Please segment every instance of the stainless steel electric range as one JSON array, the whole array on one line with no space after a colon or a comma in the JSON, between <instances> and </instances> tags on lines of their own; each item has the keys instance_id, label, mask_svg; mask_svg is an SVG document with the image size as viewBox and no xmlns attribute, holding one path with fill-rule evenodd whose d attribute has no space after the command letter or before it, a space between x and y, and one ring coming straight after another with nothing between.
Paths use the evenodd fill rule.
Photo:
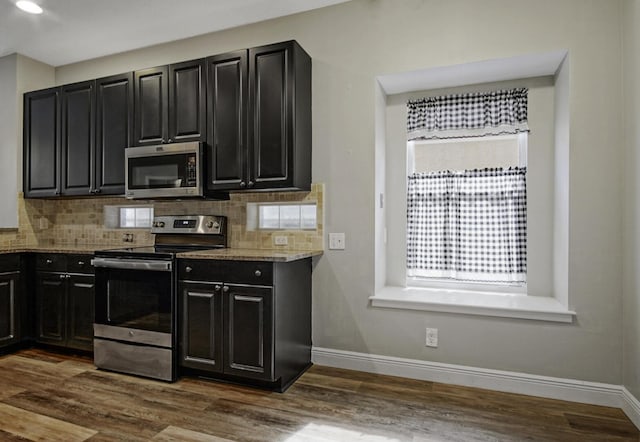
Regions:
<instances>
[{"instance_id":1,"label":"stainless steel electric range","mask_svg":"<svg viewBox=\"0 0 640 442\"><path fill-rule=\"evenodd\" d=\"M94 363L99 368L174 382L177 374L177 334L176 319L177 299L176 254L182 251L227 247L227 219L221 216L182 215L154 217L152 231L155 235L155 246L106 250L96 252L92 263L95 268L96 283L94 337Z\"/></svg>"}]
</instances>

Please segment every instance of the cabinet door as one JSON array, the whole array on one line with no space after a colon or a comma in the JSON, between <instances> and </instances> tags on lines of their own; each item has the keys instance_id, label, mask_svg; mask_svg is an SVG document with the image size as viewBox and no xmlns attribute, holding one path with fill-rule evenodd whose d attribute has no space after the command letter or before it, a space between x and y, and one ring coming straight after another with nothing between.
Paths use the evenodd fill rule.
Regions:
<instances>
[{"instance_id":1,"label":"cabinet door","mask_svg":"<svg viewBox=\"0 0 640 442\"><path fill-rule=\"evenodd\" d=\"M206 96L205 91L205 63L203 59L169 65L169 142L205 141Z\"/></svg>"},{"instance_id":2,"label":"cabinet door","mask_svg":"<svg viewBox=\"0 0 640 442\"><path fill-rule=\"evenodd\" d=\"M247 102L247 50L207 58L207 106L208 112L207 145L207 190L232 190L246 188L247 147L246 140Z\"/></svg>"},{"instance_id":3,"label":"cabinet door","mask_svg":"<svg viewBox=\"0 0 640 442\"><path fill-rule=\"evenodd\" d=\"M227 321L224 332L225 350L224 373L228 374L269 381L273 381L273 322L272 289L268 287L261 287L229 284L224 286L224 307Z\"/></svg>"},{"instance_id":4,"label":"cabinet door","mask_svg":"<svg viewBox=\"0 0 640 442\"><path fill-rule=\"evenodd\" d=\"M61 193L65 195L88 195L92 193L93 173L93 160L95 136L94 132L95 104L95 81L89 81L61 87L61 159Z\"/></svg>"},{"instance_id":5,"label":"cabinet door","mask_svg":"<svg viewBox=\"0 0 640 442\"><path fill-rule=\"evenodd\" d=\"M53 88L45 90L24 94L24 189L25 197L44 197L55 196L59 194L59 179L58 175L60 168L59 133L60 122L59 117L59 88Z\"/></svg>"},{"instance_id":6,"label":"cabinet door","mask_svg":"<svg viewBox=\"0 0 640 442\"><path fill-rule=\"evenodd\" d=\"M65 311L66 275L62 273L48 273L42 272L37 274L36 283L36 292L38 311L38 317L37 340L40 342L59 345L64 345L65 341Z\"/></svg>"},{"instance_id":7,"label":"cabinet door","mask_svg":"<svg viewBox=\"0 0 640 442\"><path fill-rule=\"evenodd\" d=\"M0 346L8 345L17 342L19 338L18 334L20 313L18 309L18 286L19 272L14 272L10 273L4 273L0 274Z\"/></svg>"},{"instance_id":8,"label":"cabinet door","mask_svg":"<svg viewBox=\"0 0 640 442\"><path fill-rule=\"evenodd\" d=\"M222 310L222 284L206 284L186 282L181 282L180 287L182 327L180 343L181 366L213 372L222 372L223 319Z\"/></svg>"},{"instance_id":9,"label":"cabinet door","mask_svg":"<svg viewBox=\"0 0 640 442\"><path fill-rule=\"evenodd\" d=\"M168 136L168 66L156 67L134 72L134 79L134 145L148 145L159 144L167 142Z\"/></svg>"},{"instance_id":10,"label":"cabinet door","mask_svg":"<svg viewBox=\"0 0 640 442\"><path fill-rule=\"evenodd\" d=\"M85 350L92 350L93 346L94 301L95 289L95 280L94 276L88 275L69 275L67 282L67 339L66 343L68 347Z\"/></svg>"},{"instance_id":11,"label":"cabinet door","mask_svg":"<svg viewBox=\"0 0 640 442\"><path fill-rule=\"evenodd\" d=\"M246 187L264 188L289 186L292 181L291 169L293 162L293 73L292 52L291 43L283 43L249 49L249 87L251 124L249 130L251 145L251 163L250 176Z\"/></svg>"},{"instance_id":12,"label":"cabinet door","mask_svg":"<svg viewBox=\"0 0 640 442\"><path fill-rule=\"evenodd\" d=\"M94 192L100 194L124 194L125 174L125 149L131 145L131 135L133 124L133 73L127 73L96 80L96 93L97 97L96 122L95 173Z\"/></svg>"}]
</instances>

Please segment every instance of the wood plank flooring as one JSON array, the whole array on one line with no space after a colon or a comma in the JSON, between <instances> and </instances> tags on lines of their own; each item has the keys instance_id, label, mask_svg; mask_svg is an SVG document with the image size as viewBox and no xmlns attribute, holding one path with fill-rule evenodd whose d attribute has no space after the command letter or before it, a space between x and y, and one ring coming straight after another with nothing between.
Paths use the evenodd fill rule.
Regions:
<instances>
[{"instance_id":1,"label":"wood plank flooring","mask_svg":"<svg viewBox=\"0 0 640 442\"><path fill-rule=\"evenodd\" d=\"M639 441L640 433L621 410L455 386L314 366L284 394L275 393L194 378L185 378L172 384L96 370L90 359L33 349L0 357L0 441L187 441L197 442L220 441L323 441L395 442L403 441Z\"/></svg>"}]
</instances>

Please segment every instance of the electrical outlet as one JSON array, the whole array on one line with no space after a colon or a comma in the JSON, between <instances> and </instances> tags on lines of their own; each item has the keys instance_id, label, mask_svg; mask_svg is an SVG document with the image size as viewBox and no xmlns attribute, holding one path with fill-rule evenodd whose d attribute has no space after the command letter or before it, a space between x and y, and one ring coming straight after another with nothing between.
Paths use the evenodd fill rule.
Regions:
<instances>
[{"instance_id":1,"label":"electrical outlet","mask_svg":"<svg viewBox=\"0 0 640 442\"><path fill-rule=\"evenodd\" d=\"M283 236L279 235L273 237L275 246L276 245L288 245L288 238L287 236Z\"/></svg>"},{"instance_id":2,"label":"electrical outlet","mask_svg":"<svg viewBox=\"0 0 640 442\"><path fill-rule=\"evenodd\" d=\"M438 329L436 328L426 328L426 341L425 345L428 347L438 347Z\"/></svg>"},{"instance_id":3,"label":"electrical outlet","mask_svg":"<svg viewBox=\"0 0 640 442\"><path fill-rule=\"evenodd\" d=\"M329 249L334 250L344 250L345 248L345 233L329 233Z\"/></svg>"}]
</instances>

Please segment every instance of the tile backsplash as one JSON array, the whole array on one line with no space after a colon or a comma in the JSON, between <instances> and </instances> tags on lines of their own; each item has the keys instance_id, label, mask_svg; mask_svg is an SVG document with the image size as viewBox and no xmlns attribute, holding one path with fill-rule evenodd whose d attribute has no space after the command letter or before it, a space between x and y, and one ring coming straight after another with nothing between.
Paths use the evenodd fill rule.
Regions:
<instances>
[{"instance_id":1,"label":"tile backsplash","mask_svg":"<svg viewBox=\"0 0 640 442\"><path fill-rule=\"evenodd\" d=\"M154 242L153 235L143 229L108 229L103 226L103 205L120 205L153 204L155 215L208 214L228 216L229 246L235 248L288 250L323 250L324 192L324 185L320 183L312 184L310 192L281 192L231 193L229 201L199 200L129 200L119 197L114 197L59 199L25 199L19 194L19 229L0 229L0 247L33 247L88 245L123 246L123 234L133 234L133 242L126 245L148 245ZM250 231L246 230L246 206L247 202L315 202L317 206L317 226L316 230ZM287 236L288 244L284 246L274 244L273 235Z\"/></svg>"}]
</instances>

